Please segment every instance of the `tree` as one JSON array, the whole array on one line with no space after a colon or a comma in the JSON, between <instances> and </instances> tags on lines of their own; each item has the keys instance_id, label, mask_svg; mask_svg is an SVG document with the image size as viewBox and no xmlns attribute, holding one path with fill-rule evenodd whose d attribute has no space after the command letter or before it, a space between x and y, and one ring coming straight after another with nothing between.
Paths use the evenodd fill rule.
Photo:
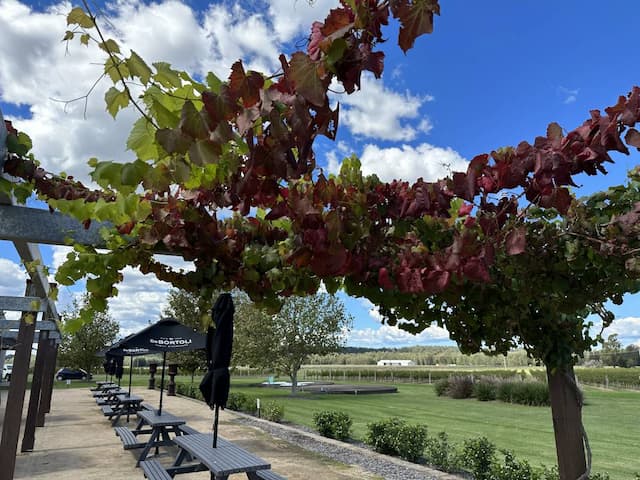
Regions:
<instances>
[{"instance_id":1,"label":"tree","mask_svg":"<svg viewBox=\"0 0 640 480\"><path fill-rule=\"evenodd\" d=\"M106 312L96 312L92 322L82 324L79 329L69 333L68 328L62 329L62 339L59 350L58 359L58 364L74 368L81 368L90 373L104 361L95 354L114 342L119 332L119 324ZM87 300L86 296L79 301L75 301L70 311L65 312L61 315L64 328L78 321L80 308Z\"/></svg>"},{"instance_id":2,"label":"tree","mask_svg":"<svg viewBox=\"0 0 640 480\"><path fill-rule=\"evenodd\" d=\"M316 293L322 281L332 293L341 288L378 304L387 320L415 333L435 322L446 326L464 351L487 350L500 353L519 343L548 367L561 479L572 480L586 472L579 404L571 371L577 355L596 344L588 332L588 313L599 313L606 325L613 319L603 306L606 300L620 301L624 293L637 291L638 188L634 183L578 203L571 193L575 174L601 174L613 151L629 154L629 147L639 147L640 88L636 87L603 112L594 109L583 124L568 132L555 122L532 143L525 141L474 156L467 170L436 182L381 182L376 176L362 177L357 158L346 159L339 174L327 177L315 169L314 140L320 135L334 139L340 114L330 106L327 91L335 79L348 95L358 89L363 71L382 76L384 54L375 48L388 37L382 31L392 18L400 24L398 43L403 52L409 50L418 36L432 31L434 14L439 14L438 1L383 0L367 2L344 1L321 22L314 23L306 50L280 57L282 72L272 77L244 69L241 60L235 63L226 82L209 73L202 83L162 62L149 67L134 51L125 56L114 39L105 39L92 13L75 7L68 16L67 41L78 35L81 43L95 42L106 53L105 74L114 84L104 97L112 115L131 104L143 115L133 126L127 145L138 157L129 164L91 160L92 178L101 188L92 191L69 176L47 173L29 154L30 140L9 125L9 156L3 170L24 182L0 182L0 187L23 201L35 190L51 207L85 222L108 220L113 227L103 229L107 252L78 244L55 274L59 284L68 285L86 276L91 299L81 314L88 321L91 309L104 309L127 264L198 294L237 287L275 311L281 306L281 297ZM176 271L153 255L161 250L194 261L195 271ZM128 89L131 84L143 85L139 104ZM218 212L227 207L235 214L219 220Z\"/></svg>"},{"instance_id":3,"label":"tree","mask_svg":"<svg viewBox=\"0 0 640 480\"><path fill-rule=\"evenodd\" d=\"M234 344L234 364L256 366L264 368L272 368L287 375L291 381L291 394L297 393L298 373L304 362L312 355L321 355L337 351L344 343L346 331L351 327L352 319L345 312L342 302L334 296L324 293L318 293L305 297L290 297L285 300L279 313L272 316L245 299L237 303L235 319Z\"/></svg>"},{"instance_id":4,"label":"tree","mask_svg":"<svg viewBox=\"0 0 640 480\"><path fill-rule=\"evenodd\" d=\"M168 306L163 312L165 316L170 316L175 318L181 323L194 328L199 331L206 331L206 326L210 323L210 319L207 309L210 303L210 299L205 299L193 293L183 290L175 289L171 289L168 294ZM170 363L174 362L178 364L180 368L191 375L191 382L193 383L196 371L206 367L206 356L204 350L187 351L170 353L169 358Z\"/></svg>"}]
</instances>

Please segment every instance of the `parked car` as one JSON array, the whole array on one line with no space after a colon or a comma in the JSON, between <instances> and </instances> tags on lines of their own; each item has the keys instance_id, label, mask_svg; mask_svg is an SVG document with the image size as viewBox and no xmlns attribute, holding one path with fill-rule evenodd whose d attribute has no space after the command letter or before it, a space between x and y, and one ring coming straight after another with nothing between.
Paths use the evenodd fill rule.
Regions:
<instances>
[{"instance_id":1,"label":"parked car","mask_svg":"<svg viewBox=\"0 0 640 480\"><path fill-rule=\"evenodd\" d=\"M12 380L11 379L12 369L12 364L5 364L3 365L2 374L2 378L8 381Z\"/></svg>"},{"instance_id":2,"label":"parked car","mask_svg":"<svg viewBox=\"0 0 640 480\"><path fill-rule=\"evenodd\" d=\"M92 375L86 371L82 369L73 369L65 367L58 370L55 377L59 381L76 379L79 380L90 380L92 377Z\"/></svg>"}]
</instances>

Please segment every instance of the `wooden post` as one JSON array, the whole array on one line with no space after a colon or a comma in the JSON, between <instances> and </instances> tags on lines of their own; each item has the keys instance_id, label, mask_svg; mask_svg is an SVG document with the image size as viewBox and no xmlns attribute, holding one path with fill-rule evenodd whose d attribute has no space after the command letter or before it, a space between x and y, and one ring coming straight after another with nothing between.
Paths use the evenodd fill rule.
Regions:
<instances>
[{"instance_id":1,"label":"wooden post","mask_svg":"<svg viewBox=\"0 0 640 480\"><path fill-rule=\"evenodd\" d=\"M37 416L36 427L43 427L45 423L45 414L50 412L52 394L57 354L57 342L50 338L47 342L45 352L45 368L43 372L43 379L41 399Z\"/></svg>"},{"instance_id":2,"label":"wooden post","mask_svg":"<svg viewBox=\"0 0 640 480\"><path fill-rule=\"evenodd\" d=\"M21 452L25 452L32 451L35 443L35 434L37 415L41 401L42 387L45 367L44 363L49 333L45 330L40 331L34 371L32 378L29 401L21 449Z\"/></svg>"},{"instance_id":3,"label":"wooden post","mask_svg":"<svg viewBox=\"0 0 640 480\"><path fill-rule=\"evenodd\" d=\"M12 378L9 389L4 418L2 436L0 443L0 480L12 480L14 475L17 449L26 387L29 368L31 349L34 336L37 312L23 312L21 317L13 365ZM31 280L27 280L25 296L36 296L36 289Z\"/></svg>"},{"instance_id":4,"label":"wooden post","mask_svg":"<svg viewBox=\"0 0 640 480\"><path fill-rule=\"evenodd\" d=\"M582 403L574 378L573 366L566 366L553 369L547 366L547 375L550 397L560 480L578 480L586 471L585 449L583 444L581 413Z\"/></svg>"}]
</instances>

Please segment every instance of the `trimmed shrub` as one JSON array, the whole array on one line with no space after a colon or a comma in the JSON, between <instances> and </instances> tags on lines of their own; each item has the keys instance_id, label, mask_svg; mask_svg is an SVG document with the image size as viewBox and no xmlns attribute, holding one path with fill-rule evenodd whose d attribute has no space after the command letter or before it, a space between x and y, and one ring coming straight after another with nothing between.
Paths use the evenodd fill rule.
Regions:
<instances>
[{"instance_id":1,"label":"trimmed shrub","mask_svg":"<svg viewBox=\"0 0 640 480\"><path fill-rule=\"evenodd\" d=\"M485 436L473 439L465 440L463 446L462 457L463 466L471 472L476 480L492 480L492 473L495 463L495 454L496 448L494 444L489 441Z\"/></svg>"},{"instance_id":2,"label":"trimmed shrub","mask_svg":"<svg viewBox=\"0 0 640 480\"><path fill-rule=\"evenodd\" d=\"M373 447L377 452L398 456L409 461L417 461L422 455L426 446L427 434L427 430L426 426L418 425L408 425L405 421L398 418L391 418L368 424L368 431L365 442Z\"/></svg>"},{"instance_id":3,"label":"trimmed shrub","mask_svg":"<svg viewBox=\"0 0 640 480\"><path fill-rule=\"evenodd\" d=\"M539 477L526 460L517 460L512 452L507 450L502 450L501 452L504 456L504 463L501 465L495 465L492 478L494 480L537 480Z\"/></svg>"},{"instance_id":4,"label":"trimmed shrub","mask_svg":"<svg viewBox=\"0 0 640 480\"><path fill-rule=\"evenodd\" d=\"M428 437L425 446L425 456L427 463L431 465L439 470L447 472L452 472L457 470L459 461L455 454L455 450L452 444L450 444L446 432L443 431L438 433L436 437Z\"/></svg>"},{"instance_id":5,"label":"trimmed shrub","mask_svg":"<svg viewBox=\"0 0 640 480\"><path fill-rule=\"evenodd\" d=\"M340 440L347 440L350 436L350 429L352 425L352 420L347 413L339 411L328 411L315 412L313 418L315 424L320 434L323 436Z\"/></svg>"},{"instance_id":6,"label":"trimmed shrub","mask_svg":"<svg viewBox=\"0 0 640 480\"><path fill-rule=\"evenodd\" d=\"M442 396L447 394L449 387L449 379L447 378L437 380L434 384L434 389L437 396Z\"/></svg>"},{"instance_id":7,"label":"trimmed shrub","mask_svg":"<svg viewBox=\"0 0 640 480\"><path fill-rule=\"evenodd\" d=\"M454 376L449 379L448 395L455 399L461 399L470 398L473 393L474 386L472 378L469 376Z\"/></svg>"},{"instance_id":8,"label":"trimmed shrub","mask_svg":"<svg viewBox=\"0 0 640 480\"><path fill-rule=\"evenodd\" d=\"M247 395L241 392L230 392L228 397L227 404L227 408L231 410L238 411L243 411L244 406L247 402Z\"/></svg>"},{"instance_id":9,"label":"trimmed shrub","mask_svg":"<svg viewBox=\"0 0 640 480\"><path fill-rule=\"evenodd\" d=\"M482 378L474 384L473 389L473 396L477 398L480 401L491 401L496 399L497 397L498 386L497 382L486 378Z\"/></svg>"},{"instance_id":10,"label":"trimmed shrub","mask_svg":"<svg viewBox=\"0 0 640 480\"><path fill-rule=\"evenodd\" d=\"M204 400L202 395L197 384L189 383L188 384L184 383L176 383L176 393L180 395L200 400Z\"/></svg>"},{"instance_id":11,"label":"trimmed shrub","mask_svg":"<svg viewBox=\"0 0 640 480\"><path fill-rule=\"evenodd\" d=\"M270 401L266 401L261 407L261 416L265 419L274 422L281 422L284 415L284 406L278 402Z\"/></svg>"}]
</instances>

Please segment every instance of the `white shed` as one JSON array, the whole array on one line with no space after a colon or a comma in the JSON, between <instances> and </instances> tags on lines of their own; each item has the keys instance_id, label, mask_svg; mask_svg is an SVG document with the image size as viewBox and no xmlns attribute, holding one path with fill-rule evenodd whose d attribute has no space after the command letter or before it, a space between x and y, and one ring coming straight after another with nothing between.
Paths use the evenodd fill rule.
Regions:
<instances>
[{"instance_id":1,"label":"white shed","mask_svg":"<svg viewBox=\"0 0 640 480\"><path fill-rule=\"evenodd\" d=\"M388 360L382 359L384 360L379 360L377 363L378 366L411 366L415 365L415 362L411 360Z\"/></svg>"}]
</instances>

